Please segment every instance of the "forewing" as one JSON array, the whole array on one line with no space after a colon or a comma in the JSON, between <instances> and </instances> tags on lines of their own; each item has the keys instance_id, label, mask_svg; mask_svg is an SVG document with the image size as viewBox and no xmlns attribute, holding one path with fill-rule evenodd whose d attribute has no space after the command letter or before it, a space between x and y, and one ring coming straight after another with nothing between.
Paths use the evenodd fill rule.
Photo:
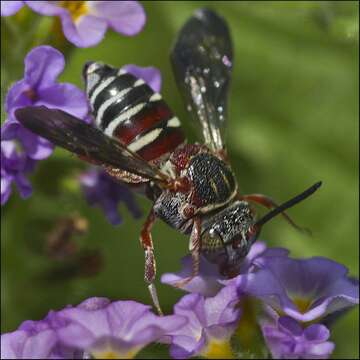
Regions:
<instances>
[{"instance_id":1,"label":"forewing","mask_svg":"<svg viewBox=\"0 0 360 360\"><path fill-rule=\"evenodd\" d=\"M185 99L187 108L201 124L205 142L214 150L220 150L224 148L223 134L226 118L226 108L227 96L231 74L233 57L232 43L228 27L224 20L211 10L200 9L185 24L179 34L171 54L171 58L176 79L181 92Z\"/></svg>"},{"instance_id":2,"label":"forewing","mask_svg":"<svg viewBox=\"0 0 360 360\"><path fill-rule=\"evenodd\" d=\"M158 181L164 181L166 178L158 169L152 166L139 156L128 149L117 140L109 137L101 131L73 116L63 111L54 109L50 109L44 106L31 106L17 109L15 113L17 119L27 128L33 132L47 139L54 144L64 148L84 158L102 165L107 165L124 170L142 177Z\"/></svg>"}]
</instances>

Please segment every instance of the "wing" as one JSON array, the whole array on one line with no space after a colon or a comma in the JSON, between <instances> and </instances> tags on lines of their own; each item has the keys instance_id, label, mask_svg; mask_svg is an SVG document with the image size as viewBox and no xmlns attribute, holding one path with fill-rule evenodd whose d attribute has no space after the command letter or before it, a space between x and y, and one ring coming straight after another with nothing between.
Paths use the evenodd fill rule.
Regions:
<instances>
[{"instance_id":1,"label":"wing","mask_svg":"<svg viewBox=\"0 0 360 360\"><path fill-rule=\"evenodd\" d=\"M100 165L107 165L124 170L142 177L159 182L166 182L166 176L138 155L131 151L117 140L106 135L101 131L73 116L60 110L50 109L44 106L30 106L22 108L16 110L15 114L17 119L27 128L33 132L47 139L51 142L72 152L86 159L88 159Z\"/></svg>"},{"instance_id":2,"label":"wing","mask_svg":"<svg viewBox=\"0 0 360 360\"><path fill-rule=\"evenodd\" d=\"M185 99L187 108L201 124L205 143L215 150L224 149L223 132L226 119L226 106L227 96L232 67L233 55L231 38L227 25L224 20L215 13L206 9L200 9L185 24L179 34L171 54L173 68L178 85Z\"/></svg>"}]
</instances>

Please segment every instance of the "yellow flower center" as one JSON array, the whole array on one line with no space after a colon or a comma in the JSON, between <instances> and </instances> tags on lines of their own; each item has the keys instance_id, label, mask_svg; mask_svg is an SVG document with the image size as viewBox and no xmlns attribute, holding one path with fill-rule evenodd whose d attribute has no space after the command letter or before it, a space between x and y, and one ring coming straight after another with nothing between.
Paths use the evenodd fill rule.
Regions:
<instances>
[{"instance_id":1,"label":"yellow flower center","mask_svg":"<svg viewBox=\"0 0 360 360\"><path fill-rule=\"evenodd\" d=\"M68 10L71 16L73 21L76 22L81 16L86 15L89 11L87 4L87 1L61 1L60 6Z\"/></svg>"},{"instance_id":2,"label":"yellow flower center","mask_svg":"<svg viewBox=\"0 0 360 360\"><path fill-rule=\"evenodd\" d=\"M228 340L223 341L211 340L204 350L201 352L201 356L208 359L234 359L234 355L231 348L230 341Z\"/></svg>"},{"instance_id":3,"label":"yellow flower center","mask_svg":"<svg viewBox=\"0 0 360 360\"><path fill-rule=\"evenodd\" d=\"M301 312L303 314L308 310L311 304L311 301L309 299L299 298L294 298L293 301L294 303L297 307L300 313Z\"/></svg>"},{"instance_id":4,"label":"yellow flower center","mask_svg":"<svg viewBox=\"0 0 360 360\"><path fill-rule=\"evenodd\" d=\"M92 351L91 354L95 359L133 359L136 355L140 349L136 348L131 350L126 353L122 353L118 351L108 348L108 349L97 351Z\"/></svg>"},{"instance_id":5,"label":"yellow flower center","mask_svg":"<svg viewBox=\"0 0 360 360\"><path fill-rule=\"evenodd\" d=\"M242 311L242 315L239 322L238 326L236 330L236 334L243 349L250 349L258 333L258 327L256 319L256 307L255 300L245 297L241 301Z\"/></svg>"},{"instance_id":6,"label":"yellow flower center","mask_svg":"<svg viewBox=\"0 0 360 360\"><path fill-rule=\"evenodd\" d=\"M99 352L93 353L93 355L95 359L116 359L118 358L118 354L116 352L110 351L107 351L103 352Z\"/></svg>"}]
</instances>

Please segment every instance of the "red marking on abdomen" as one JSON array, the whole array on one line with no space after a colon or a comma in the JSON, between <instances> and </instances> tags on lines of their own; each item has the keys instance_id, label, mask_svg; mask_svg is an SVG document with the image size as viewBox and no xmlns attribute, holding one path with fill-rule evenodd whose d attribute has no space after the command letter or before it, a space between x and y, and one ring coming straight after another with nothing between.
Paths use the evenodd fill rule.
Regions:
<instances>
[{"instance_id":1,"label":"red marking on abdomen","mask_svg":"<svg viewBox=\"0 0 360 360\"><path fill-rule=\"evenodd\" d=\"M180 128L171 128L167 128L168 130L159 135L159 137L149 144L145 146L137 152L143 158L148 161L154 160L168 153L172 153L177 147L185 141L185 137L183 133Z\"/></svg>"},{"instance_id":2,"label":"red marking on abdomen","mask_svg":"<svg viewBox=\"0 0 360 360\"><path fill-rule=\"evenodd\" d=\"M144 133L151 128L161 121L170 119L174 115L164 101L157 101L159 102L149 103L137 114L133 117L118 126L115 130L113 136L119 139L123 143L127 145L132 142L133 139L139 135Z\"/></svg>"}]
</instances>

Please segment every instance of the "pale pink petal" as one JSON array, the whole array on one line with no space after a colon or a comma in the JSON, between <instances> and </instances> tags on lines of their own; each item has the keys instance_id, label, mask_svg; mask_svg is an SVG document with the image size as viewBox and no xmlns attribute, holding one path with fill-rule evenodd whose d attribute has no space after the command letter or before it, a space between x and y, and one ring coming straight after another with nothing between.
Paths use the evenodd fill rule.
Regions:
<instances>
[{"instance_id":1,"label":"pale pink petal","mask_svg":"<svg viewBox=\"0 0 360 360\"><path fill-rule=\"evenodd\" d=\"M1 16L10 16L15 14L16 13L23 7L24 3L23 1L1 1Z\"/></svg>"},{"instance_id":2,"label":"pale pink petal","mask_svg":"<svg viewBox=\"0 0 360 360\"><path fill-rule=\"evenodd\" d=\"M91 15L82 16L74 23L69 13L68 12L61 14L61 20L64 34L67 39L71 42L78 47L89 47L94 46L100 42L103 38L105 34L107 28L107 24L105 20Z\"/></svg>"},{"instance_id":3,"label":"pale pink petal","mask_svg":"<svg viewBox=\"0 0 360 360\"><path fill-rule=\"evenodd\" d=\"M160 92L162 79L161 78L161 74L160 70L155 67L150 66L148 67L142 67L131 64L129 64L122 67L122 68L131 74L143 80L156 92Z\"/></svg>"},{"instance_id":4,"label":"pale pink petal","mask_svg":"<svg viewBox=\"0 0 360 360\"><path fill-rule=\"evenodd\" d=\"M114 30L125 35L131 36L136 34L142 30L146 21L146 16L142 5L136 1L89 1L90 12L93 14L106 20L109 26Z\"/></svg>"},{"instance_id":5,"label":"pale pink petal","mask_svg":"<svg viewBox=\"0 0 360 360\"><path fill-rule=\"evenodd\" d=\"M26 1L26 4L34 11L40 14L50 16L57 16L67 11L61 7L56 5L54 1Z\"/></svg>"},{"instance_id":6,"label":"pale pink petal","mask_svg":"<svg viewBox=\"0 0 360 360\"><path fill-rule=\"evenodd\" d=\"M37 106L43 105L51 108L55 108L69 113L81 119L82 119L87 115L88 111L86 96L84 92L79 89L74 85L67 83L63 83L61 84L57 83L52 85L48 88L38 89L38 95L39 99L36 103Z\"/></svg>"},{"instance_id":7,"label":"pale pink petal","mask_svg":"<svg viewBox=\"0 0 360 360\"><path fill-rule=\"evenodd\" d=\"M64 69L65 65L65 60L63 55L61 52L50 46L43 45L35 48L29 52L25 59L25 74L24 78L25 82L29 85L34 89L38 89L45 88L49 86L53 85L57 78Z\"/></svg>"}]
</instances>

